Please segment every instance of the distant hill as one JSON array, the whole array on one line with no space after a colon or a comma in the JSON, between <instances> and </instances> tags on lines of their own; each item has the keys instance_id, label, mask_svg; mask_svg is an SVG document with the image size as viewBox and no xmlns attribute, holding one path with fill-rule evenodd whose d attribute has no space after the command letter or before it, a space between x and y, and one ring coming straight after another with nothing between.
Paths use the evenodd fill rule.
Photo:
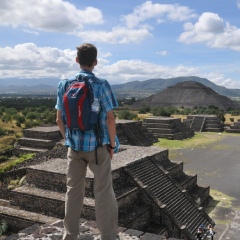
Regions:
<instances>
[{"instance_id":1,"label":"distant hill","mask_svg":"<svg viewBox=\"0 0 240 240\"><path fill-rule=\"evenodd\" d=\"M112 88L114 92L119 98L124 97L131 97L144 98L161 91L165 89L170 86L174 85L177 83L187 81L193 81L201 83L206 86L209 87L218 93L225 96L230 97L240 97L240 89L229 89L225 87L219 86L215 84L207 79L193 76L189 76L191 77L180 77L165 79L152 79L144 81L135 81L123 84L113 85L112 84Z\"/></svg>"},{"instance_id":2,"label":"distant hill","mask_svg":"<svg viewBox=\"0 0 240 240\"><path fill-rule=\"evenodd\" d=\"M210 88L198 82L192 81L186 81L184 82L180 82L161 91L151 96L146 98L141 101L136 102L131 106L134 108L138 108L142 106L146 106L155 107L155 106L162 107L182 107L186 108L203 107L209 107L210 105L218 107L220 109L226 110L231 109L240 109L240 104L233 101L227 97L219 94Z\"/></svg>"},{"instance_id":3,"label":"distant hill","mask_svg":"<svg viewBox=\"0 0 240 240\"><path fill-rule=\"evenodd\" d=\"M1 93L8 94L12 94L16 93L25 94L53 94L57 93L57 84L56 86L52 86L44 84L37 84L39 85L31 86L24 86L26 85L20 86L13 85L7 86L1 86L0 89L0 95Z\"/></svg>"},{"instance_id":4,"label":"distant hill","mask_svg":"<svg viewBox=\"0 0 240 240\"><path fill-rule=\"evenodd\" d=\"M219 86L215 84L207 79L193 76L188 77L180 77L165 79L157 78L159 79L151 79L144 81L134 81L123 84L112 85L112 89L118 98L125 97L123 98L130 97L145 98L163 90L170 86L174 85L179 82L190 81L194 81L199 82L212 89L222 95L229 97L240 97L240 89L229 89L225 87ZM9 79L0 79L0 94L9 93L13 92L14 93L27 94L25 93L33 94L37 93L48 94L56 94L56 90L58 83L60 79L56 78L27 79L16 79L13 78Z\"/></svg>"}]
</instances>

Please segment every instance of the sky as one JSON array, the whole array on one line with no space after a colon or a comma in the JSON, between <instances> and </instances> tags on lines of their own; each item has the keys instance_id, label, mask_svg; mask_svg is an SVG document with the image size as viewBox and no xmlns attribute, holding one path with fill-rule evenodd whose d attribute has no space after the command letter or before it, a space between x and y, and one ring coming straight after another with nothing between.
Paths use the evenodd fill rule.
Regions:
<instances>
[{"instance_id":1,"label":"sky","mask_svg":"<svg viewBox=\"0 0 240 240\"><path fill-rule=\"evenodd\" d=\"M216 84L230 88L240 88L240 66L240 0L213 0L209 1L197 0L174 0L157 1L123 0L119 1L103 0L89 0L85 1L73 0L0 0L0 82L10 78L19 79L19 83L25 79L30 79L34 82L38 79L49 78L49 82L54 78L63 79L73 75L79 71L79 65L75 63L76 47L86 42L94 44L98 49L98 64L94 70L96 76L106 79L112 84L119 84L137 80L142 81L157 78L169 78L187 76L196 76L206 78Z\"/></svg>"}]
</instances>

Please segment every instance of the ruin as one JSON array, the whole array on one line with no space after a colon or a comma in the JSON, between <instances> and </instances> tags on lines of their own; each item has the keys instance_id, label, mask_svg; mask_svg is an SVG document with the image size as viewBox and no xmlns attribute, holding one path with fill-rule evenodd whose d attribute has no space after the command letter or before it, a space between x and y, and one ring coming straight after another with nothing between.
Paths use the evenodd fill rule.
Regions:
<instances>
[{"instance_id":1,"label":"ruin","mask_svg":"<svg viewBox=\"0 0 240 240\"><path fill-rule=\"evenodd\" d=\"M19 138L17 143L13 152L15 155L19 155L23 153L32 153L45 152L54 148L55 146L62 138L61 134L59 130L58 126L38 127L23 130L23 137ZM158 138L153 135L142 123L141 121L117 120L116 125L116 129L119 140L121 144L131 145L136 146L151 146L153 143L158 141Z\"/></svg>"},{"instance_id":2,"label":"ruin","mask_svg":"<svg viewBox=\"0 0 240 240\"><path fill-rule=\"evenodd\" d=\"M228 127L230 128L226 128L225 131L229 133L240 133L240 119L239 118L236 122L232 122L234 123Z\"/></svg>"},{"instance_id":3,"label":"ruin","mask_svg":"<svg viewBox=\"0 0 240 240\"><path fill-rule=\"evenodd\" d=\"M173 140L182 140L188 138L190 138L194 136L194 131L190 128L184 124L182 123L180 118L162 117L150 117L143 120L143 126L147 128L153 135L154 136L158 138L165 138Z\"/></svg>"},{"instance_id":4,"label":"ruin","mask_svg":"<svg viewBox=\"0 0 240 240\"><path fill-rule=\"evenodd\" d=\"M208 216L204 210L211 198L209 195L210 186L199 186L197 183L197 175L188 175L183 172L183 163L170 161L168 155L168 149L151 146L154 138L149 133L148 137L143 138L145 127L137 121L123 121L118 123L117 131L123 133L119 137L121 145L121 149L114 157L112 164L112 169L113 185L116 195L119 208L119 226L125 229L134 229L145 234L155 234L159 236L166 236L183 239L194 239L197 228L201 224L214 224L213 220ZM35 224L53 224L64 217L64 199L66 188L65 184L66 180L65 170L67 165L66 156L66 147L58 148L38 153L36 156L37 161L32 160L16 169L7 173L7 176L12 178L26 176L26 180L23 185L12 190L5 189L3 193L1 188L1 198L5 198L7 203L6 206L0 206L0 216L7 221L8 225L15 231L19 231ZM84 203L84 208L81 217L89 221L95 220L94 200L93 189L93 174L88 170L86 178L86 195ZM36 132L33 131L28 137L32 139ZM141 129L140 133L136 129ZM35 137L40 138L37 134Z\"/></svg>"},{"instance_id":5,"label":"ruin","mask_svg":"<svg viewBox=\"0 0 240 240\"><path fill-rule=\"evenodd\" d=\"M132 106L132 108L137 109L143 106L154 107L165 107L188 108L192 109L196 107L203 107L207 108L210 106L214 106L221 110L236 109L240 109L240 104L235 102L229 98L225 96L219 94L210 88L198 82L192 81L186 81L184 82L180 82L172 86L167 87L167 88L140 101L135 102Z\"/></svg>"},{"instance_id":6,"label":"ruin","mask_svg":"<svg viewBox=\"0 0 240 240\"><path fill-rule=\"evenodd\" d=\"M188 127L197 132L220 132L224 131L224 125L218 117L214 115L188 115L186 120L185 118L183 121Z\"/></svg>"}]
</instances>

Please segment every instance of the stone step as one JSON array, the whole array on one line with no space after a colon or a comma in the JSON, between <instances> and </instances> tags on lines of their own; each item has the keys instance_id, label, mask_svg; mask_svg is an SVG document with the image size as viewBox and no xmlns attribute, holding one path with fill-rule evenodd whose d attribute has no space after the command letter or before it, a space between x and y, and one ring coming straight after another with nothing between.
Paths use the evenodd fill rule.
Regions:
<instances>
[{"instance_id":1,"label":"stone step","mask_svg":"<svg viewBox=\"0 0 240 240\"><path fill-rule=\"evenodd\" d=\"M58 141L62 139L61 132L60 134L59 127L57 126L49 126L47 127L37 127L28 129L24 129L23 132L23 136L27 138L45 139L51 140Z\"/></svg>"},{"instance_id":2,"label":"stone step","mask_svg":"<svg viewBox=\"0 0 240 240\"><path fill-rule=\"evenodd\" d=\"M150 208L146 206L136 205L132 207L131 211L129 211L125 212L125 214L121 216L119 216L119 226L132 229L137 229L141 231L143 231L148 228L151 221L151 219Z\"/></svg>"},{"instance_id":3,"label":"stone step","mask_svg":"<svg viewBox=\"0 0 240 240\"><path fill-rule=\"evenodd\" d=\"M161 201L165 203L168 202L169 198L173 198L171 197L174 196L176 191L176 187L174 186L172 186L168 188L167 193L166 191L163 193L159 193L158 191L157 195L158 193L157 197L161 199Z\"/></svg>"},{"instance_id":4,"label":"stone step","mask_svg":"<svg viewBox=\"0 0 240 240\"><path fill-rule=\"evenodd\" d=\"M223 128L204 128L204 131L207 132L222 132L223 130Z\"/></svg>"},{"instance_id":5,"label":"stone step","mask_svg":"<svg viewBox=\"0 0 240 240\"><path fill-rule=\"evenodd\" d=\"M158 123L145 122L144 120L143 125L143 126L149 128L147 129L152 128L161 128L166 129L164 128L171 129L175 127L176 126L172 123L168 123L168 124L164 123L160 123L156 122Z\"/></svg>"},{"instance_id":6,"label":"stone step","mask_svg":"<svg viewBox=\"0 0 240 240\"><path fill-rule=\"evenodd\" d=\"M65 193L61 193L33 187L22 186L11 191L11 200L12 198L11 204L19 206L22 209L47 215L59 218L64 218L65 198ZM120 190L115 192L119 208L119 212L129 211L135 205L139 204L140 200L139 191L137 187L128 186ZM95 199L86 197L84 199L83 215L82 217L93 220L95 217Z\"/></svg>"},{"instance_id":7,"label":"stone step","mask_svg":"<svg viewBox=\"0 0 240 240\"><path fill-rule=\"evenodd\" d=\"M169 210L175 215L182 209L179 208L183 206L183 205L188 203L190 201L186 198L182 198L184 197L179 198L179 195L176 194L175 196L177 196L177 198L173 198L169 200L166 204L167 204Z\"/></svg>"},{"instance_id":8,"label":"stone step","mask_svg":"<svg viewBox=\"0 0 240 240\"><path fill-rule=\"evenodd\" d=\"M54 158L56 159L51 159L46 162L42 163L38 165L30 166L27 169L27 174L26 181L28 186L34 186L38 188L65 193L66 191L66 179L67 159ZM128 179L128 174L123 174L121 170L116 170L112 172L113 183L113 187L115 191L119 190L120 188L125 187L122 185L131 185ZM85 180L85 197L93 197L93 193L94 177L92 172L88 168Z\"/></svg>"},{"instance_id":9,"label":"stone step","mask_svg":"<svg viewBox=\"0 0 240 240\"><path fill-rule=\"evenodd\" d=\"M37 188L31 187L33 188L29 187L22 186L11 191L11 204L19 206L20 208L25 210L42 214L58 218L63 218L64 216L65 198L65 194L63 193L54 192Z\"/></svg>"},{"instance_id":10,"label":"stone step","mask_svg":"<svg viewBox=\"0 0 240 240\"><path fill-rule=\"evenodd\" d=\"M23 137L18 139L18 143L20 146L34 148L47 149L49 150L54 148L55 144L56 143L52 140L39 139L31 138L30 138Z\"/></svg>"},{"instance_id":11,"label":"stone step","mask_svg":"<svg viewBox=\"0 0 240 240\"><path fill-rule=\"evenodd\" d=\"M40 214L27 211L23 210L16 209L8 207L0 206L0 218L6 221L8 228L8 230L13 232L17 232L25 228L32 226L32 225L37 223L41 224L50 223L48 224L55 222L60 219L56 218L47 216Z\"/></svg>"},{"instance_id":12,"label":"stone step","mask_svg":"<svg viewBox=\"0 0 240 240\"><path fill-rule=\"evenodd\" d=\"M149 123L160 123L171 124L173 122L174 118L170 118L166 117L167 118L163 117L153 117L151 118L146 118L145 117L144 122Z\"/></svg>"},{"instance_id":13,"label":"stone step","mask_svg":"<svg viewBox=\"0 0 240 240\"><path fill-rule=\"evenodd\" d=\"M149 128L147 129L153 133L169 134L173 134L178 132L179 131L175 128L170 129L166 128Z\"/></svg>"},{"instance_id":14,"label":"stone step","mask_svg":"<svg viewBox=\"0 0 240 240\"><path fill-rule=\"evenodd\" d=\"M217 123L206 123L204 126L204 128L220 128L223 126L221 124Z\"/></svg>"},{"instance_id":15,"label":"stone step","mask_svg":"<svg viewBox=\"0 0 240 240\"><path fill-rule=\"evenodd\" d=\"M229 129L240 130L240 126L238 125L233 125L229 127L231 128Z\"/></svg>"},{"instance_id":16,"label":"stone step","mask_svg":"<svg viewBox=\"0 0 240 240\"><path fill-rule=\"evenodd\" d=\"M194 214L196 218L197 217L198 217L197 211L199 211L195 208L191 208L189 205L188 207L184 208L180 214L175 215L181 223L185 224L184 225L189 223L190 221L191 223L191 219Z\"/></svg>"},{"instance_id":17,"label":"stone step","mask_svg":"<svg viewBox=\"0 0 240 240\"><path fill-rule=\"evenodd\" d=\"M17 234L10 235L5 238L0 237L0 239L9 240L13 240L40 239L51 240L58 239L62 239L63 233L64 232L63 225L63 220L59 220L53 223L41 225L40 224L36 224L21 231ZM118 227L118 233L119 239L124 240L140 240L138 239L147 240L155 240L166 239L163 234L166 230L165 227L158 224L151 224L147 231L140 231L133 229L129 229ZM94 240L100 239L100 233L98 229L97 230L97 225L95 221L88 221L84 219L80 219L80 224L79 239L85 239L85 240L89 239ZM176 238L167 238L170 240L179 240Z\"/></svg>"},{"instance_id":18,"label":"stone step","mask_svg":"<svg viewBox=\"0 0 240 240\"><path fill-rule=\"evenodd\" d=\"M240 133L240 129L226 129L226 132L231 133Z\"/></svg>"},{"instance_id":19,"label":"stone step","mask_svg":"<svg viewBox=\"0 0 240 240\"><path fill-rule=\"evenodd\" d=\"M27 147L21 147L13 149L13 154L18 156L22 154L36 153L40 153L48 151L48 149L33 148Z\"/></svg>"}]
</instances>

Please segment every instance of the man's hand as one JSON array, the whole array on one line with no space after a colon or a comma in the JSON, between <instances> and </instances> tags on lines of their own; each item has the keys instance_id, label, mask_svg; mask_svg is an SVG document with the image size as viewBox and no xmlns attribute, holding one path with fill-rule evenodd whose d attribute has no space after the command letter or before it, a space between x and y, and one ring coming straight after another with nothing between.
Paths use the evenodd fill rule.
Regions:
<instances>
[{"instance_id":1,"label":"man's hand","mask_svg":"<svg viewBox=\"0 0 240 240\"><path fill-rule=\"evenodd\" d=\"M108 147L108 151L110 152L111 160L113 158L113 154L114 154L115 147L112 147L110 144L106 147Z\"/></svg>"}]
</instances>

